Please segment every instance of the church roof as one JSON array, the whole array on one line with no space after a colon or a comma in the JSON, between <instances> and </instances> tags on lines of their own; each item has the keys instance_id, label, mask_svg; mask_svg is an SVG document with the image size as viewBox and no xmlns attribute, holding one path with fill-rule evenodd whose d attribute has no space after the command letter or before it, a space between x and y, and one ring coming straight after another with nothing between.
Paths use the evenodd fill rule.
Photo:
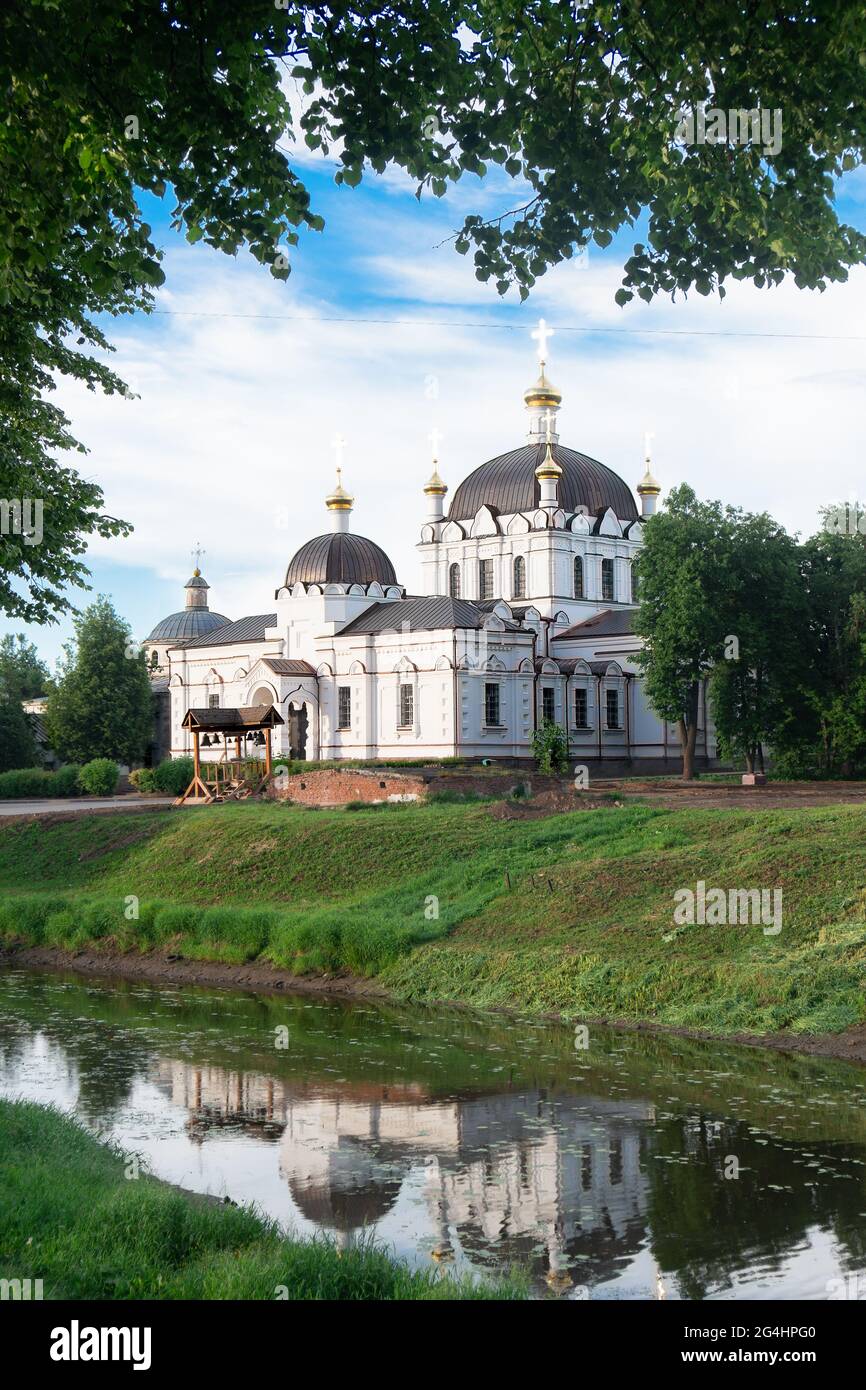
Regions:
<instances>
[{"instance_id":1,"label":"church roof","mask_svg":"<svg viewBox=\"0 0 866 1390\"><path fill-rule=\"evenodd\" d=\"M449 520L467 520L474 517L484 504L506 514L535 511L540 505L540 485L535 471L545 456L547 444L527 445L496 457L481 465L456 488L449 512ZM620 520L636 520L639 514L629 486L608 467L596 460L559 444L553 444L550 451L563 472L558 483L558 505L568 513L585 506L593 515L610 507Z\"/></svg>"},{"instance_id":2,"label":"church roof","mask_svg":"<svg viewBox=\"0 0 866 1390\"><path fill-rule=\"evenodd\" d=\"M156 625L145 641L186 641L206 634L231 622L226 616L212 611L206 608L188 608L169 615Z\"/></svg>"},{"instance_id":3,"label":"church roof","mask_svg":"<svg viewBox=\"0 0 866 1390\"><path fill-rule=\"evenodd\" d=\"M341 636L353 633L373 634L385 631L426 631L442 629L480 629L490 615L479 605L468 601L440 595L433 595L392 602L376 603L343 627L337 635ZM507 629L520 630L518 624L503 620Z\"/></svg>"},{"instance_id":4,"label":"church roof","mask_svg":"<svg viewBox=\"0 0 866 1390\"><path fill-rule=\"evenodd\" d=\"M561 632L554 635L552 639L555 642L575 638L632 635L634 631L635 609L613 610L607 609L584 621L573 625Z\"/></svg>"},{"instance_id":5,"label":"church roof","mask_svg":"<svg viewBox=\"0 0 866 1390\"><path fill-rule=\"evenodd\" d=\"M275 626L277 621L276 613L250 616L233 622L225 621L223 626L209 634L205 634L185 643L186 648L205 647L216 645L229 645L237 643L260 641L264 639L266 630Z\"/></svg>"},{"instance_id":6,"label":"church roof","mask_svg":"<svg viewBox=\"0 0 866 1390\"><path fill-rule=\"evenodd\" d=\"M301 546L289 563L285 580L286 588L300 582L306 584L340 583L368 585L374 581L384 585L397 585L397 577L390 559L380 547L365 537L349 532L333 532L312 538Z\"/></svg>"},{"instance_id":7,"label":"church roof","mask_svg":"<svg viewBox=\"0 0 866 1390\"><path fill-rule=\"evenodd\" d=\"M315 668L308 662L302 659L264 658L263 663L272 673L280 675L304 675L315 674Z\"/></svg>"}]
</instances>

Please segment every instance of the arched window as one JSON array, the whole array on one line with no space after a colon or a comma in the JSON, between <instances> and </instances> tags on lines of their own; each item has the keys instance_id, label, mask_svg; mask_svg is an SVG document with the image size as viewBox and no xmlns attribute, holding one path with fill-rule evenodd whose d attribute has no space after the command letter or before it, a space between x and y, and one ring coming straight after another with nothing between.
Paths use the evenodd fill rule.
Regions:
<instances>
[{"instance_id":1,"label":"arched window","mask_svg":"<svg viewBox=\"0 0 866 1390\"><path fill-rule=\"evenodd\" d=\"M452 563L449 568L449 595L453 598L460 598L461 578L459 563Z\"/></svg>"},{"instance_id":2,"label":"arched window","mask_svg":"<svg viewBox=\"0 0 866 1390\"><path fill-rule=\"evenodd\" d=\"M514 558L513 569L513 597L521 599L526 597L526 567L525 560L521 555Z\"/></svg>"},{"instance_id":3,"label":"arched window","mask_svg":"<svg viewBox=\"0 0 866 1390\"><path fill-rule=\"evenodd\" d=\"M483 601L493 600L494 596L494 576L492 559L480 559L479 566L478 598Z\"/></svg>"},{"instance_id":4,"label":"arched window","mask_svg":"<svg viewBox=\"0 0 866 1390\"><path fill-rule=\"evenodd\" d=\"M574 597L578 599L584 598L584 578L583 561L580 556L576 556L574 560Z\"/></svg>"},{"instance_id":5,"label":"arched window","mask_svg":"<svg viewBox=\"0 0 866 1390\"><path fill-rule=\"evenodd\" d=\"M612 559L602 559L602 598L606 600L614 600L614 564Z\"/></svg>"}]
</instances>

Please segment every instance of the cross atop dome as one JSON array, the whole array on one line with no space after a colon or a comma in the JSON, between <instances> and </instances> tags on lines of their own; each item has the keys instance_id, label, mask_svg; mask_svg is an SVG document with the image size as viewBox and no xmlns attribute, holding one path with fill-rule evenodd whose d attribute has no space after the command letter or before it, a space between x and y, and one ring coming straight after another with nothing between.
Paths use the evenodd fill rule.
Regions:
<instances>
[{"instance_id":1,"label":"cross atop dome","mask_svg":"<svg viewBox=\"0 0 866 1390\"><path fill-rule=\"evenodd\" d=\"M538 380L524 393L524 400L530 418L530 422L527 442L531 445L557 443L559 436L555 429L557 412L562 400L561 394L546 377L545 371L548 341L555 333L547 325L543 317L530 335L537 342L540 373Z\"/></svg>"}]
</instances>

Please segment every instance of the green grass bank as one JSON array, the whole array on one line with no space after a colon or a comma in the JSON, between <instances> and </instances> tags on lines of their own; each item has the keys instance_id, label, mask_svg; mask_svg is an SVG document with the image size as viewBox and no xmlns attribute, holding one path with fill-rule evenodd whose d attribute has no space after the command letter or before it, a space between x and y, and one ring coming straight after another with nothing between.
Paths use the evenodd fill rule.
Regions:
<instances>
[{"instance_id":1,"label":"green grass bank","mask_svg":"<svg viewBox=\"0 0 866 1390\"><path fill-rule=\"evenodd\" d=\"M447 803L314 811L282 805L248 803L184 811L20 821L0 826L0 938L38 945L178 955L235 964L260 959L297 974L350 972L376 980L397 998L654 1023L728 1034L744 1032L834 1033L866 1020L866 808L855 806L785 810L668 810L634 802L536 819L497 819L489 806ZM674 893L701 880L709 887L782 889L782 931L768 937L759 925L675 925Z\"/></svg>"},{"instance_id":2,"label":"green grass bank","mask_svg":"<svg viewBox=\"0 0 866 1390\"><path fill-rule=\"evenodd\" d=\"M414 1272L369 1243L342 1250L324 1240L291 1240L253 1211L183 1192L150 1176L126 1177L128 1161L123 1154L101 1143L67 1115L26 1102L0 1101L0 1279L42 1280L46 1299L182 1299L401 1300L521 1298L526 1291L520 1281L480 1284L431 1271Z\"/></svg>"}]
</instances>

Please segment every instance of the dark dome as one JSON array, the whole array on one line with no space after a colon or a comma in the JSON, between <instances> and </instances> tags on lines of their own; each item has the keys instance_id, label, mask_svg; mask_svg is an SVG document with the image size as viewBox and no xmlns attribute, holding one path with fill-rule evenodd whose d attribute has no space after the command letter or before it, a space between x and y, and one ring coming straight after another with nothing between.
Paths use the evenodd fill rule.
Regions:
<instances>
[{"instance_id":1,"label":"dark dome","mask_svg":"<svg viewBox=\"0 0 866 1390\"><path fill-rule=\"evenodd\" d=\"M297 582L323 584L328 582L365 585L377 581L383 585L397 585L397 578L392 563L382 549L370 540L350 532L335 532L313 538L300 547L290 562L286 573L285 586L290 587Z\"/></svg>"},{"instance_id":2,"label":"dark dome","mask_svg":"<svg viewBox=\"0 0 866 1390\"><path fill-rule=\"evenodd\" d=\"M494 458L480 466L456 488L449 512L449 520L465 520L473 518L482 506L488 505L505 514L533 511L540 505L540 487L534 471L545 455L546 445L527 445ZM630 487L610 469L598 461L561 445L552 445L552 453L563 471L558 486L558 504L567 512L574 512L582 505L592 514L609 507L620 520L637 520L638 512Z\"/></svg>"},{"instance_id":3,"label":"dark dome","mask_svg":"<svg viewBox=\"0 0 866 1390\"><path fill-rule=\"evenodd\" d=\"M189 608L169 615L156 626L145 640L151 642L161 642L169 640L186 640L203 635L229 623L229 618L208 609Z\"/></svg>"}]
</instances>

